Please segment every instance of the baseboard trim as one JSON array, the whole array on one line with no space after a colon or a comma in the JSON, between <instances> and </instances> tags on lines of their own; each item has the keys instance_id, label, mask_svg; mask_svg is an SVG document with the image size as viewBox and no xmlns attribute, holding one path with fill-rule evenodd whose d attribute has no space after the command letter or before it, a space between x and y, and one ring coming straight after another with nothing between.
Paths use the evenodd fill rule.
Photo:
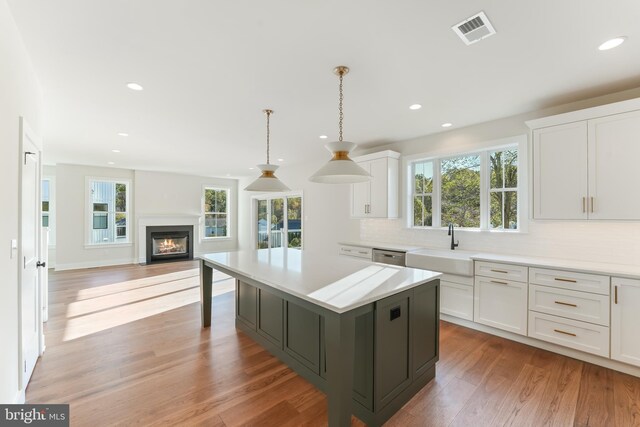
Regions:
<instances>
[{"instance_id":1,"label":"baseboard trim","mask_svg":"<svg viewBox=\"0 0 640 427\"><path fill-rule=\"evenodd\" d=\"M490 334L552 352L614 370L640 378L640 367L635 367L631 365L606 358L590 354L555 344L542 341L529 337L516 334L473 322L468 320L457 318L446 314L440 313L440 319L451 323Z\"/></svg>"},{"instance_id":2,"label":"baseboard trim","mask_svg":"<svg viewBox=\"0 0 640 427\"><path fill-rule=\"evenodd\" d=\"M136 259L125 259L103 260L77 263L73 263L63 264L58 263L55 268L55 271L61 271L70 270L91 268L112 266L123 265L136 264Z\"/></svg>"}]
</instances>

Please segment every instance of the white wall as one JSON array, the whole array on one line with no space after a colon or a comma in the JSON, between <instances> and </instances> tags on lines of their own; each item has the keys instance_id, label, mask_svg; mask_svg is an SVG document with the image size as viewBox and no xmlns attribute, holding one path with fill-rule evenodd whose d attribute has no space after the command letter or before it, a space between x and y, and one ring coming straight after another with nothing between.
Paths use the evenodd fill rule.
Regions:
<instances>
[{"instance_id":1,"label":"white wall","mask_svg":"<svg viewBox=\"0 0 640 427\"><path fill-rule=\"evenodd\" d=\"M105 265L129 264L134 262L134 247L133 243L123 247L103 246L86 247L86 177L115 178L131 180L134 195L129 200L133 202L135 195L135 188L133 188L134 170L62 164L57 164L56 169L56 270L93 267ZM130 219L135 217L135 202L129 209ZM135 236L135 230L131 225L129 231L131 236Z\"/></svg>"},{"instance_id":2,"label":"white wall","mask_svg":"<svg viewBox=\"0 0 640 427\"><path fill-rule=\"evenodd\" d=\"M225 179L146 171L135 171L135 196L136 218L160 215L164 216L197 215L202 215L203 190L204 186L230 188L229 217L230 239L203 240L198 235L194 240L194 250L196 254L237 249L238 231L237 211L238 199L237 194L238 180ZM193 233L199 233L198 229Z\"/></svg>"},{"instance_id":3,"label":"white wall","mask_svg":"<svg viewBox=\"0 0 640 427\"><path fill-rule=\"evenodd\" d=\"M77 165L59 164L54 168L49 166L45 171L55 175L56 235L56 248L48 253L53 254L56 269L60 270L135 263L138 263L138 235L137 224L139 218L151 216L202 216L202 199L204 186L216 186L230 188L230 219L231 237L227 239L208 240L194 239L194 250L196 254L235 249L237 245L238 227L237 218L237 180L194 176L179 174ZM130 220L130 244L123 246L86 246L85 226L86 212L86 177L120 178L131 181L129 216Z\"/></svg>"},{"instance_id":4,"label":"white wall","mask_svg":"<svg viewBox=\"0 0 640 427\"><path fill-rule=\"evenodd\" d=\"M640 259L640 222L552 221L530 221L528 233L513 233L462 231L457 233L461 249L499 253L519 254L629 264L637 264ZM391 149L406 155L425 153L434 155L475 150L490 145L493 140L528 134L529 130L525 124L526 120L633 98L640 97L640 88L583 101L489 122L376 148L370 152L385 149ZM360 224L360 239L412 244L431 247L448 248L449 240L444 230L419 230L405 228L404 220L362 220Z\"/></svg>"},{"instance_id":5,"label":"white wall","mask_svg":"<svg viewBox=\"0 0 640 427\"><path fill-rule=\"evenodd\" d=\"M0 198L3 202L4 209L0 215L0 273L2 277L0 284L0 342L2 346L0 353L0 403L15 403L19 392L18 376L19 372L18 311L18 267L17 252L10 250L10 241L18 238L18 199L19 177L19 117L24 116L34 132L41 135L42 111L42 95L36 76L8 7L4 0L0 0L0 137Z\"/></svg>"},{"instance_id":6,"label":"white wall","mask_svg":"<svg viewBox=\"0 0 640 427\"><path fill-rule=\"evenodd\" d=\"M303 244L305 250L314 251L331 251L337 253L337 242L341 240L352 240L358 237L358 221L350 219L350 185L338 185L318 184L309 182L308 178L330 158L328 151L325 156L310 163L283 166L275 173L287 186L296 191L303 191ZM255 213L251 203L252 197L260 193L248 192L242 189L257 177L257 175L239 182L239 244L241 249L255 249L254 237L252 233L252 228L255 221Z\"/></svg>"}]
</instances>

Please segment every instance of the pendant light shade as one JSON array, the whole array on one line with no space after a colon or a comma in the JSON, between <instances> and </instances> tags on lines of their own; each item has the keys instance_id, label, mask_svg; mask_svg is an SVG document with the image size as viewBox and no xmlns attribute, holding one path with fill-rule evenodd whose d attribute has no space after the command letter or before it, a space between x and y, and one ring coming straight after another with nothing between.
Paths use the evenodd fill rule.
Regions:
<instances>
[{"instance_id":1,"label":"pendant light shade","mask_svg":"<svg viewBox=\"0 0 640 427\"><path fill-rule=\"evenodd\" d=\"M256 165L262 172L260 177L259 177L249 185L245 187L245 191L266 192L279 192L290 191L290 189L275 176L275 172L278 168L278 165L270 164L269 160L270 138L270 115L273 114L273 110L266 109L262 111L267 115L267 160L266 164Z\"/></svg>"},{"instance_id":2,"label":"pendant light shade","mask_svg":"<svg viewBox=\"0 0 640 427\"><path fill-rule=\"evenodd\" d=\"M325 145L328 151L332 152L332 157L329 162L322 167L308 179L312 182L330 184L342 184L359 183L369 181L371 178L370 174L351 159L350 160L349 154L357 145L347 141L343 141L343 77L349 72L349 68L345 66L339 66L334 69L334 73L339 76L339 140Z\"/></svg>"}]
</instances>

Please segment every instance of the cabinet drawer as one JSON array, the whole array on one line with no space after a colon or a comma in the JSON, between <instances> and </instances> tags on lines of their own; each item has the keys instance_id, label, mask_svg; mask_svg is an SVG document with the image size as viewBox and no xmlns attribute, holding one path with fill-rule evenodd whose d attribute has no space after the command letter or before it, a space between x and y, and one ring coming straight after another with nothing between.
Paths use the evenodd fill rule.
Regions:
<instances>
[{"instance_id":1,"label":"cabinet drawer","mask_svg":"<svg viewBox=\"0 0 640 427\"><path fill-rule=\"evenodd\" d=\"M605 295L609 295L610 291L610 277L598 275L559 270L535 268L530 268L530 283L541 285L580 291L589 292Z\"/></svg>"},{"instance_id":2,"label":"cabinet drawer","mask_svg":"<svg viewBox=\"0 0 640 427\"><path fill-rule=\"evenodd\" d=\"M361 247L355 246L340 245L339 250L339 254L341 255L357 257L361 258L372 259L372 248Z\"/></svg>"},{"instance_id":3,"label":"cabinet drawer","mask_svg":"<svg viewBox=\"0 0 640 427\"><path fill-rule=\"evenodd\" d=\"M609 326L609 317L610 305L608 296L575 291L530 284L529 287L529 309L535 311L582 321L598 324L604 326Z\"/></svg>"},{"instance_id":4,"label":"cabinet drawer","mask_svg":"<svg viewBox=\"0 0 640 427\"><path fill-rule=\"evenodd\" d=\"M609 328L588 323L530 311L529 314L529 337L534 338L605 357L609 357Z\"/></svg>"},{"instance_id":5,"label":"cabinet drawer","mask_svg":"<svg viewBox=\"0 0 640 427\"><path fill-rule=\"evenodd\" d=\"M475 261L475 274L481 276L490 277L500 279L511 280L523 282L527 282L528 278L528 267L516 265L479 261Z\"/></svg>"},{"instance_id":6,"label":"cabinet drawer","mask_svg":"<svg viewBox=\"0 0 640 427\"><path fill-rule=\"evenodd\" d=\"M469 320L473 320L473 286L462 285L460 284L441 280L440 285L440 312L449 315Z\"/></svg>"},{"instance_id":7,"label":"cabinet drawer","mask_svg":"<svg viewBox=\"0 0 640 427\"><path fill-rule=\"evenodd\" d=\"M527 335L527 284L520 282L501 279L493 279L476 276L474 290L474 321L483 324L522 335Z\"/></svg>"}]
</instances>

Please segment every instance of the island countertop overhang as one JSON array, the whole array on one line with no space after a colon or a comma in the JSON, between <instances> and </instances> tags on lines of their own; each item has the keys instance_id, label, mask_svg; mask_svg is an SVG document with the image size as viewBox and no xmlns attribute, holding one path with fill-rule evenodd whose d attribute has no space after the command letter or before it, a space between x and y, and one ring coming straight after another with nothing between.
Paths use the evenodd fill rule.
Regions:
<instances>
[{"instance_id":1,"label":"island countertop overhang","mask_svg":"<svg viewBox=\"0 0 640 427\"><path fill-rule=\"evenodd\" d=\"M230 273L236 273L334 312L341 314L398 293L440 278L442 273L406 267L400 267L330 254L282 248L242 251L222 252L203 255L199 257L214 268Z\"/></svg>"}]
</instances>

